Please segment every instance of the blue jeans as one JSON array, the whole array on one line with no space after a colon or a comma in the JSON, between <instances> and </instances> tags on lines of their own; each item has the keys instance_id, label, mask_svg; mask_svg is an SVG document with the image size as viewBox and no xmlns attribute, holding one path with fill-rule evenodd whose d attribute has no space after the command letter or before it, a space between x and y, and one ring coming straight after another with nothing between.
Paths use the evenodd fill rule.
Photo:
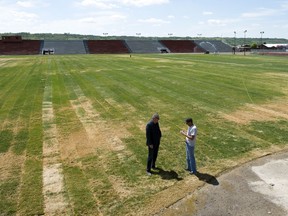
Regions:
<instances>
[{"instance_id":1,"label":"blue jeans","mask_svg":"<svg viewBox=\"0 0 288 216\"><path fill-rule=\"evenodd\" d=\"M195 173L197 172L196 167L196 163L194 153L194 146L190 146L186 141L186 152L187 168L188 170L193 172Z\"/></svg>"}]
</instances>

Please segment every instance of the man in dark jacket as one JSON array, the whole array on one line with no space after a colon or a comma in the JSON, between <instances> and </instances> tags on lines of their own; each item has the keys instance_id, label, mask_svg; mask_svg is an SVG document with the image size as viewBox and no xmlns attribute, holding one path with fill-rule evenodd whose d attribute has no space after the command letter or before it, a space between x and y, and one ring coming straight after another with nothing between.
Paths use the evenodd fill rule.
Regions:
<instances>
[{"instance_id":1,"label":"man in dark jacket","mask_svg":"<svg viewBox=\"0 0 288 216\"><path fill-rule=\"evenodd\" d=\"M162 136L158 121L159 121L160 118L158 114L156 112L152 117L152 119L147 123L146 128L146 143L148 147L148 153L147 166L146 170L148 175L150 176L151 174L151 168L154 169L156 169L156 161L157 159L160 142L161 136Z\"/></svg>"}]
</instances>

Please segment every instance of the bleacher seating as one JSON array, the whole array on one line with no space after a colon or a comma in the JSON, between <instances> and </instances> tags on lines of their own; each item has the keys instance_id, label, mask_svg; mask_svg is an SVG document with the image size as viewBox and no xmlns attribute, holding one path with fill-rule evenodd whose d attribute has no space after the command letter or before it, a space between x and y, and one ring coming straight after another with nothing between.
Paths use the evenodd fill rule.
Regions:
<instances>
[{"instance_id":1,"label":"bleacher seating","mask_svg":"<svg viewBox=\"0 0 288 216\"><path fill-rule=\"evenodd\" d=\"M54 50L54 54L86 54L86 50L84 45L83 40L45 40L44 42L43 49L52 49Z\"/></svg>"},{"instance_id":2,"label":"bleacher seating","mask_svg":"<svg viewBox=\"0 0 288 216\"><path fill-rule=\"evenodd\" d=\"M166 50L167 52L171 52L170 51L166 46L162 45L159 41L151 40L126 40L126 43L130 49L132 53L161 53L161 50Z\"/></svg>"},{"instance_id":3,"label":"bleacher seating","mask_svg":"<svg viewBox=\"0 0 288 216\"><path fill-rule=\"evenodd\" d=\"M189 40L160 40L160 41L163 45L164 46L168 48L172 53L195 53L204 52L204 50L200 47L196 46L198 45L193 42L195 41Z\"/></svg>"},{"instance_id":4,"label":"bleacher seating","mask_svg":"<svg viewBox=\"0 0 288 216\"><path fill-rule=\"evenodd\" d=\"M208 51L211 53L226 52L232 52L232 47L229 45L219 40L204 40L206 41L200 40L195 40L195 43L199 46Z\"/></svg>"},{"instance_id":5,"label":"bleacher seating","mask_svg":"<svg viewBox=\"0 0 288 216\"><path fill-rule=\"evenodd\" d=\"M87 41L88 49L90 54L115 54L130 53L130 51L125 42L126 41L120 40L89 40Z\"/></svg>"},{"instance_id":6,"label":"bleacher seating","mask_svg":"<svg viewBox=\"0 0 288 216\"><path fill-rule=\"evenodd\" d=\"M41 41L42 40L28 40L10 41L0 40L0 55L35 55L40 53Z\"/></svg>"},{"instance_id":7,"label":"bleacher seating","mask_svg":"<svg viewBox=\"0 0 288 216\"><path fill-rule=\"evenodd\" d=\"M83 42L86 53L89 54L88 41L89 40L84 40Z\"/></svg>"},{"instance_id":8,"label":"bleacher seating","mask_svg":"<svg viewBox=\"0 0 288 216\"><path fill-rule=\"evenodd\" d=\"M221 41L217 40L169 40L118 40L44 40L22 40L21 36L2 36L2 40L0 40L0 55L18 55L41 54L113 54L136 53L206 53L231 52L233 47Z\"/></svg>"}]
</instances>

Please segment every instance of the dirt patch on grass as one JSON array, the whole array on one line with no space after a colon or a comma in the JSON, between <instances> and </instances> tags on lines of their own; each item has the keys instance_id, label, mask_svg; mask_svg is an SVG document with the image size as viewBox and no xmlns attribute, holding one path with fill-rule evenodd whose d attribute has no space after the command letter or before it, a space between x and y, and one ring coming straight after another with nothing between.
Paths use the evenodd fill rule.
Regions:
<instances>
[{"instance_id":1,"label":"dirt patch on grass","mask_svg":"<svg viewBox=\"0 0 288 216\"><path fill-rule=\"evenodd\" d=\"M3 67L3 66L6 67L13 67L19 65L19 62L17 61L24 61L21 64L24 63L22 64L26 63L26 64L30 62L28 58L26 62L25 61L27 59L23 58L0 58L0 66Z\"/></svg>"},{"instance_id":2,"label":"dirt patch on grass","mask_svg":"<svg viewBox=\"0 0 288 216\"><path fill-rule=\"evenodd\" d=\"M11 178L13 178L14 172L19 169L19 167L23 164L25 160L25 156L15 155L13 152L9 151L10 152L0 154L0 182L3 182Z\"/></svg>"},{"instance_id":3,"label":"dirt patch on grass","mask_svg":"<svg viewBox=\"0 0 288 216\"><path fill-rule=\"evenodd\" d=\"M265 75L271 78L276 78L274 77L280 78L278 77L283 78L288 78L288 74L280 73L276 73L270 72L272 73L265 73Z\"/></svg>"},{"instance_id":4,"label":"dirt patch on grass","mask_svg":"<svg viewBox=\"0 0 288 216\"><path fill-rule=\"evenodd\" d=\"M54 114L53 105L51 100L52 96L52 88L48 85L45 89L44 95L44 99L42 103L42 113L43 135L43 186L44 206L44 210L45 214L50 215L62 215L67 213L66 211L68 203L64 196L65 191L64 186L64 179L62 167L62 163L59 154L59 144L57 130L54 118L55 118Z\"/></svg>"},{"instance_id":5,"label":"dirt patch on grass","mask_svg":"<svg viewBox=\"0 0 288 216\"><path fill-rule=\"evenodd\" d=\"M284 98L284 99L276 101L271 102L273 103L268 103L259 105L253 104L247 104L238 110L232 113L225 113L219 112L220 116L229 121L232 121L238 124L248 124L253 121L271 121L276 120L280 118L288 120L288 107L287 98Z\"/></svg>"},{"instance_id":6,"label":"dirt patch on grass","mask_svg":"<svg viewBox=\"0 0 288 216\"><path fill-rule=\"evenodd\" d=\"M90 149L90 153L95 151L95 150L100 148L105 149L116 151L120 151L125 149L125 146L121 140L129 135L129 133L123 125L115 125L111 124L100 118L98 113L94 109L92 103L89 99L84 96L82 96L76 100L71 101L72 106L76 113L85 130L87 138L85 146L82 145L82 149L85 150L85 148ZM84 135L79 134L78 136L82 137ZM77 140L77 136L73 138Z\"/></svg>"},{"instance_id":7,"label":"dirt patch on grass","mask_svg":"<svg viewBox=\"0 0 288 216\"><path fill-rule=\"evenodd\" d=\"M116 192L119 195L120 199L126 198L132 195L133 193L134 192L130 188L125 185L125 181L120 179L119 177L115 176L109 176L109 180L112 184L113 188Z\"/></svg>"},{"instance_id":8,"label":"dirt patch on grass","mask_svg":"<svg viewBox=\"0 0 288 216\"><path fill-rule=\"evenodd\" d=\"M76 130L71 130L67 136L62 135L60 149L62 160L69 163L70 165L79 167L79 169L83 171L83 175L85 175L86 169L94 169L94 162L88 160L91 158L97 157L101 165L98 171L104 173L109 169L107 163L111 160L111 156L114 152L118 159L119 164L126 159L127 155L131 155L131 151L127 150L125 145L122 141L122 139L128 137L129 133L125 125L117 124L117 125L112 121L109 122L102 118L94 107L92 101L84 95L79 86L73 86L75 92L78 97L74 100L70 100L71 106L69 112L74 111L78 119L76 120L78 125ZM106 193L117 194L120 200L127 199L129 198L134 190L127 186L125 180L110 174L107 179L111 185L111 189L106 189ZM94 181L92 177L85 176L91 181L89 189L94 198L94 200L97 205L101 205L101 198L103 191L94 191L94 188L103 187L103 182L99 181ZM100 212L106 210L99 210L99 214L103 214ZM128 107L129 109L133 109L133 107Z\"/></svg>"}]
</instances>

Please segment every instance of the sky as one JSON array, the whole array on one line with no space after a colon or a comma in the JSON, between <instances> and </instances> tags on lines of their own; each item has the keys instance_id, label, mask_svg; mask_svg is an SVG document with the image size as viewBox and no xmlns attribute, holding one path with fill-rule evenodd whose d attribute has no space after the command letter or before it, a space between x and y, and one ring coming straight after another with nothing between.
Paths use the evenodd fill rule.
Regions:
<instances>
[{"instance_id":1,"label":"sky","mask_svg":"<svg viewBox=\"0 0 288 216\"><path fill-rule=\"evenodd\" d=\"M148 37L152 36L159 37L232 37L241 38L245 37L258 38L284 38L288 39L288 0L41 0L0 0L0 33L6 33L10 32L15 33L21 32L40 33L64 33L109 36L121 36L125 35L130 36Z\"/></svg>"}]
</instances>

